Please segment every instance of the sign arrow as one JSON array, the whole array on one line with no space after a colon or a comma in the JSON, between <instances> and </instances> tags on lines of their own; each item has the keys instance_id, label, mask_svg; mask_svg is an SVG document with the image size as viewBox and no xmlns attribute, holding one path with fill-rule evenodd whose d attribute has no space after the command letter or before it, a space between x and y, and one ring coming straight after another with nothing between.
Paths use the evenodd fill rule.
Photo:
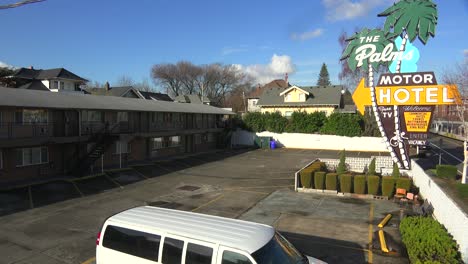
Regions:
<instances>
[{"instance_id":1,"label":"sign arrow","mask_svg":"<svg viewBox=\"0 0 468 264\"><path fill-rule=\"evenodd\" d=\"M359 84L356 88L352 96L352 98L356 106L360 113L364 115L365 106L368 106L372 104L371 100L370 89L367 87L365 87L365 80L366 79L362 78Z\"/></svg>"}]
</instances>

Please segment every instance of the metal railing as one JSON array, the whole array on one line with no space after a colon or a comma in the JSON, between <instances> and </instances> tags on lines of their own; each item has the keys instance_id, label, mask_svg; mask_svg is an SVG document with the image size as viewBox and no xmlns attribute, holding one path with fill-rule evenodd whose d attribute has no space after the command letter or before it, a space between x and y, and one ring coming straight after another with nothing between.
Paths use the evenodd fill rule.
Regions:
<instances>
[{"instance_id":1,"label":"metal railing","mask_svg":"<svg viewBox=\"0 0 468 264\"><path fill-rule=\"evenodd\" d=\"M6 122L2 122L0 125L0 139L12 139L19 138L42 137L49 137L53 135L55 126L55 123L24 123Z\"/></svg>"}]
</instances>

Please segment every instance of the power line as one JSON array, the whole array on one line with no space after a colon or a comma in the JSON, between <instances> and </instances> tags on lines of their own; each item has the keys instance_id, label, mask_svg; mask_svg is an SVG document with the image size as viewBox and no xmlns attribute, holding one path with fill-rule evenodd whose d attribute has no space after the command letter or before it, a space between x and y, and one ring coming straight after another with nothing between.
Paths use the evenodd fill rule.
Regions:
<instances>
[{"instance_id":1,"label":"power line","mask_svg":"<svg viewBox=\"0 0 468 264\"><path fill-rule=\"evenodd\" d=\"M7 9L14 8L29 4L33 4L34 3L46 1L47 0L23 0L25 1L20 1L15 3L3 5L0 5L0 10L3 9Z\"/></svg>"}]
</instances>

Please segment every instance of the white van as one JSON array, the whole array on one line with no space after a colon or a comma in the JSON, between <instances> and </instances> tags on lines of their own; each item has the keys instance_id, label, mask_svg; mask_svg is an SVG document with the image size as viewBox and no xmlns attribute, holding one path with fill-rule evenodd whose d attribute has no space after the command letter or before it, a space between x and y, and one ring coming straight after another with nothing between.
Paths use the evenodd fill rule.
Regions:
<instances>
[{"instance_id":1,"label":"white van","mask_svg":"<svg viewBox=\"0 0 468 264\"><path fill-rule=\"evenodd\" d=\"M121 263L130 264L148 263L179 264L289 264L326 263L316 259L304 256L294 246L278 233L271 226L233 219L155 207L145 206L127 210L112 216L106 220L96 240L96 264L117 264Z\"/></svg>"}]
</instances>

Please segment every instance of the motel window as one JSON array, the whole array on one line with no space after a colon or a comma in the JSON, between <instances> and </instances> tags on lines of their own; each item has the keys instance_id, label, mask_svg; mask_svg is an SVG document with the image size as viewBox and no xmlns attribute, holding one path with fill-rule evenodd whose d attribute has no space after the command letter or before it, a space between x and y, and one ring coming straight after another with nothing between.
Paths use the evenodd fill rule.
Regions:
<instances>
[{"instance_id":1,"label":"motel window","mask_svg":"<svg viewBox=\"0 0 468 264\"><path fill-rule=\"evenodd\" d=\"M131 153L131 144L128 142L120 141L118 141L115 143L114 154L127 153Z\"/></svg>"},{"instance_id":2,"label":"motel window","mask_svg":"<svg viewBox=\"0 0 468 264\"><path fill-rule=\"evenodd\" d=\"M128 112L117 112L117 122L128 122Z\"/></svg>"},{"instance_id":3,"label":"motel window","mask_svg":"<svg viewBox=\"0 0 468 264\"><path fill-rule=\"evenodd\" d=\"M57 81L52 81L52 89L59 89L59 82Z\"/></svg>"},{"instance_id":4,"label":"motel window","mask_svg":"<svg viewBox=\"0 0 468 264\"><path fill-rule=\"evenodd\" d=\"M168 147L176 147L181 145L180 138L180 136L172 136L167 139L169 139L168 142Z\"/></svg>"},{"instance_id":5,"label":"motel window","mask_svg":"<svg viewBox=\"0 0 468 264\"><path fill-rule=\"evenodd\" d=\"M207 142L215 142L215 134L213 133L208 133L207 136Z\"/></svg>"},{"instance_id":6,"label":"motel window","mask_svg":"<svg viewBox=\"0 0 468 264\"><path fill-rule=\"evenodd\" d=\"M47 163L48 161L48 148L46 147L37 147L33 148L25 148L17 149L17 163L16 161L17 166L26 166L40 164Z\"/></svg>"},{"instance_id":7,"label":"motel window","mask_svg":"<svg viewBox=\"0 0 468 264\"><path fill-rule=\"evenodd\" d=\"M197 128L201 128L203 124L203 118L202 114L196 114L196 126Z\"/></svg>"},{"instance_id":8,"label":"motel window","mask_svg":"<svg viewBox=\"0 0 468 264\"><path fill-rule=\"evenodd\" d=\"M38 110L24 109L16 112L15 113L15 119L16 123L20 124L41 123L47 123L48 121L48 114L47 110Z\"/></svg>"},{"instance_id":9,"label":"motel window","mask_svg":"<svg viewBox=\"0 0 468 264\"><path fill-rule=\"evenodd\" d=\"M152 143L152 148L153 150L157 149L161 149L164 148L164 141L163 137L156 137L158 138L153 138L151 139Z\"/></svg>"},{"instance_id":10,"label":"motel window","mask_svg":"<svg viewBox=\"0 0 468 264\"><path fill-rule=\"evenodd\" d=\"M102 112L98 111L89 110L85 110L83 111L82 112L82 121L87 122L102 122L103 118Z\"/></svg>"},{"instance_id":11,"label":"motel window","mask_svg":"<svg viewBox=\"0 0 468 264\"><path fill-rule=\"evenodd\" d=\"M163 121L166 122L171 123L172 121L172 113L164 113L163 117Z\"/></svg>"},{"instance_id":12,"label":"motel window","mask_svg":"<svg viewBox=\"0 0 468 264\"><path fill-rule=\"evenodd\" d=\"M152 115L152 121L153 123L158 122L162 122L163 120L163 113L161 113L153 112Z\"/></svg>"}]
</instances>

